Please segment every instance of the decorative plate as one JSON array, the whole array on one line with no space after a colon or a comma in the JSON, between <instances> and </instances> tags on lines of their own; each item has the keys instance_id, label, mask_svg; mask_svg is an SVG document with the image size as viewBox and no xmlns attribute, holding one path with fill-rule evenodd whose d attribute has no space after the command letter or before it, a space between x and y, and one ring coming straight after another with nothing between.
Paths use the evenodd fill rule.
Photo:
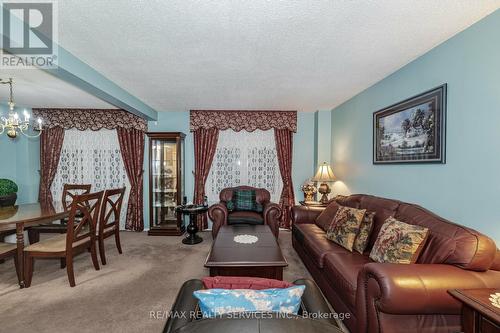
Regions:
<instances>
[{"instance_id":1,"label":"decorative plate","mask_svg":"<svg viewBox=\"0 0 500 333\"><path fill-rule=\"evenodd\" d=\"M259 238L253 235L241 234L243 235L237 235L233 238L234 242L238 243L247 244L252 244L257 242Z\"/></svg>"},{"instance_id":2,"label":"decorative plate","mask_svg":"<svg viewBox=\"0 0 500 333\"><path fill-rule=\"evenodd\" d=\"M500 292L494 294L490 294L490 298L489 299L492 305L498 308L500 308Z\"/></svg>"}]
</instances>

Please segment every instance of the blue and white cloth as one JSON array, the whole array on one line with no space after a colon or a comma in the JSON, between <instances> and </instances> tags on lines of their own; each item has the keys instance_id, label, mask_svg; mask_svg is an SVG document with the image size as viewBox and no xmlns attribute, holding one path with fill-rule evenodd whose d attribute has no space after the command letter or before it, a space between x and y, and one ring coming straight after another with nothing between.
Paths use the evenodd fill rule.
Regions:
<instances>
[{"instance_id":1,"label":"blue and white cloth","mask_svg":"<svg viewBox=\"0 0 500 333\"><path fill-rule=\"evenodd\" d=\"M208 289L195 291L192 295L199 300L199 305L204 318L211 318L230 313L249 312L277 312L289 314L297 314L300 307L301 299L305 289L304 285L298 285L287 288L280 289L276 288L272 289L257 290L243 289Z\"/></svg>"}]
</instances>

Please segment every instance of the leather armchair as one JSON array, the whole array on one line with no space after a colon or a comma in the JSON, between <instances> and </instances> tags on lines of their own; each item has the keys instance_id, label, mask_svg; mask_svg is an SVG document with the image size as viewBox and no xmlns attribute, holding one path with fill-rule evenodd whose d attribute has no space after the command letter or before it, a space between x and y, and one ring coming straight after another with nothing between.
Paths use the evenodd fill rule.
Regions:
<instances>
[{"instance_id":1,"label":"leather armchair","mask_svg":"<svg viewBox=\"0 0 500 333\"><path fill-rule=\"evenodd\" d=\"M164 328L163 333L171 333L187 325L192 322L202 319L199 309L197 299L193 297L193 292L197 290L204 289L203 282L197 279L193 279L185 282L182 286L170 311L170 315ZM302 303L299 312L299 316L306 313L311 314L318 315L316 320L336 329L338 325L330 309L317 285L311 279L299 279L293 282L296 285L305 285L306 287L302 299ZM221 325L219 332L224 332L224 325ZM239 321L243 324L243 319L230 319ZM217 319L222 321L225 319Z\"/></svg>"},{"instance_id":2,"label":"leather armchair","mask_svg":"<svg viewBox=\"0 0 500 333\"><path fill-rule=\"evenodd\" d=\"M247 186L241 186L237 187L223 189L220 194L220 202L210 207L208 212L209 218L213 221L212 232L213 239L216 237L221 226L229 224L230 217L234 217L238 216L244 218L249 217L262 220L262 222L257 224L263 224L268 225L276 238L278 238L279 230L279 219L281 216L281 209L279 205L270 202L270 194L266 189ZM227 208L227 202L232 200L233 191L237 189L246 190L255 190L256 194L256 201L263 206L263 213L240 211L229 212Z\"/></svg>"}]
</instances>

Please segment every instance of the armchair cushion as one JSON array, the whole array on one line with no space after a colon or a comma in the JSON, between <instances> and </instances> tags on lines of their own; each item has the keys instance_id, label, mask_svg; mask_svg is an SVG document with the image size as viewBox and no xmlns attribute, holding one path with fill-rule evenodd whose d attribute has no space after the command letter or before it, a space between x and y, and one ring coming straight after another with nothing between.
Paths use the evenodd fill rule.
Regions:
<instances>
[{"instance_id":1,"label":"armchair cushion","mask_svg":"<svg viewBox=\"0 0 500 333\"><path fill-rule=\"evenodd\" d=\"M264 219L262 215L258 213L251 211L233 211L235 212L230 212L227 219L228 225L241 224L261 225L264 224Z\"/></svg>"},{"instance_id":2,"label":"armchair cushion","mask_svg":"<svg viewBox=\"0 0 500 333\"><path fill-rule=\"evenodd\" d=\"M247 211L262 212L263 209L261 204L258 204L256 200L256 194L255 190L242 189L238 189L233 191L233 195L232 199L227 203L231 202L233 207L233 211Z\"/></svg>"}]
</instances>

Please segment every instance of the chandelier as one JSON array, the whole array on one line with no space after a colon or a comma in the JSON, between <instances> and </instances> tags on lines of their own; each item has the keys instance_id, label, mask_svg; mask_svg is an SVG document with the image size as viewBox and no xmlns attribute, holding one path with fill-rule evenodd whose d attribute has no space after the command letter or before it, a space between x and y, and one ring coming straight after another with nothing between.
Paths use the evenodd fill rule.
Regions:
<instances>
[{"instance_id":1,"label":"chandelier","mask_svg":"<svg viewBox=\"0 0 500 333\"><path fill-rule=\"evenodd\" d=\"M15 107L15 103L13 99L13 82L12 78L7 79L9 80L0 79L0 84L4 84L9 85L9 89L8 112L7 117L1 117L0 128L0 135L6 132L7 136L13 139L17 137L18 133L20 133L28 137L33 138L40 136L42 131L42 120L38 117L36 124L32 124L30 114L25 110L23 113L23 118L22 120L18 113L14 111ZM30 134L30 129L35 134Z\"/></svg>"}]
</instances>

